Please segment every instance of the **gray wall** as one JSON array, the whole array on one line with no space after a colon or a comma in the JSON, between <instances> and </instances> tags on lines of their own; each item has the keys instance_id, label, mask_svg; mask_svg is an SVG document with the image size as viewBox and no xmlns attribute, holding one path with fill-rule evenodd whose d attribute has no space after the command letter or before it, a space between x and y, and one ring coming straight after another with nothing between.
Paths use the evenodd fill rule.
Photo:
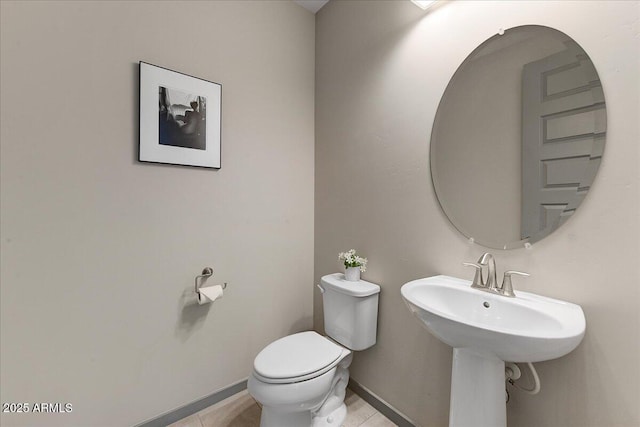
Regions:
<instances>
[{"instance_id":1,"label":"gray wall","mask_svg":"<svg viewBox=\"0 0 640 427\"><path fill-rule=\"evenodd\" d=\"M291 2L1 2L1 10L1 275L1 402L72 402L73 413L61 415L2 415L0 425L60 425L131 426L248 377L255 354L273 339L312 326L314 115L314 16ZM137 64L139 59L223 84L222 169L218 171L137 163L138 111ZM193 279L206 265L215 268L214 282L230 282L225 298L211 306L191 306Z\"/></svg>"},{"instance_id":2,"label":"gray wall","mask_svg":"<svg viewBox=\"0 0 640 427\"><path fill-rule=\"evenodd\" d=\"M486 248L468 243L447 220L438 205L429 177L429 135L440 97L457 67L475 47L502 29L525 24L548 25L568 34L588 52L602 79L607 101L608 123L607 145L599 176L578 212L558 231L527 250L495 251L500 274L507 268L530 272L532 277L516 281L515 288L582 304L587 320L587 335L578 349L562 359L536 364L542 383L542 393L533 397L514 391L508 407L509 424L515 426L630 426L639 424L640 297L639 146L638 2L446 2L427 14L404 0L386 2L332 1L318 13L316 27L316 202L315 277L340 269L337 252L354 247L370 260L364 278L381 285L378 345L354 356L352 377L423 426L447 425L452 350L427 333L410 314L400 298L400 286L411 279L439 274L471 278L472 272L460 266L462 261L475 261ZM322 330L321 295L316 291L314 300L315 326Z\"/></svg>"}]
</instances>

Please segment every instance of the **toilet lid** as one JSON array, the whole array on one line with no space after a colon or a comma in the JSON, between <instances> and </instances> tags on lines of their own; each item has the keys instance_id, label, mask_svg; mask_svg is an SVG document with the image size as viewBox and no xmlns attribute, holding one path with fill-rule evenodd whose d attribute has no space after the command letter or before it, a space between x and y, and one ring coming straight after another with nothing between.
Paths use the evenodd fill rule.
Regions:
<instances>
[{"instance_id":1,"label":"toilet lid","mask_svg":"<svg viewBox=\"0 0 640 427\"><path fill-rule=\"evenodd\" d=\"M313 331L308 331L287 336L277 340L265 347L256 357L254 363L254 370L261 376L266 378L281 379L294 378L310 374L321 370L336 361L345 349Z\"/></svg>"}]
</instances>

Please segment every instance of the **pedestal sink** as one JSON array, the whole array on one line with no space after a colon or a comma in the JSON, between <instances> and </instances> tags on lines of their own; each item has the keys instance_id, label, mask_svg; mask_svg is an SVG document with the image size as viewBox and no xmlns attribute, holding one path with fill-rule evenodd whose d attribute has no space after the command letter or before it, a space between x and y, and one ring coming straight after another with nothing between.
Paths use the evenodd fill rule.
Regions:
<instances>
[{"instance_id":1,"label":"pedestal sink","mask_svg":"<svg viewBox=\"0 0 640 427\"><path fill-rule=\"evenodd\" d=\"M525 292L518 292L514 299L471 288L471 281L441 275L412 281L402 286L401 291L404 300L410 310L433 335L454 348L449 426L454 427L491 427L506 426L506 408L504 388L505 383L504 362L537 362L565 356L579 345L585 333L585 318L580 306L570 303Z\"/></svg>"}]
</instances>

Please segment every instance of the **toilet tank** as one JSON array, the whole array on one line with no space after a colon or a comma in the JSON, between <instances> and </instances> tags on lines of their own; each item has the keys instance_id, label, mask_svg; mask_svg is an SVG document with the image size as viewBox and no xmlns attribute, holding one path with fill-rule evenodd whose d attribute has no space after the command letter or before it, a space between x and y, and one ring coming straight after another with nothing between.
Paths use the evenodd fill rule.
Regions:
<instances>
[{"instance_id":1,"label":"toilet tank","mask_svg":"<svg viewBox=\"0 0 640 427\"><path fill-rule=\"evenodd\" d=\"M376 341L378 310L378 300L380 289L379 285L361 280L357 282L346 281L342 273L335 273L321 277L321 285L323 298L324 318L325 331L327 335L351 350L364 350L374 345Z\"/></svg>"}]
</instances>

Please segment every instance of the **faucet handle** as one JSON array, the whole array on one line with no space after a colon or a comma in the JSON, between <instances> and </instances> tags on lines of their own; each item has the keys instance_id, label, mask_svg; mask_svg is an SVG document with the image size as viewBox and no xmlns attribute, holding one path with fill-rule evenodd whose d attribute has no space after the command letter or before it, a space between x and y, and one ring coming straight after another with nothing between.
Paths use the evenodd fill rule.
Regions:
<instances>
[{"instance_id":1,"label":"faucet handle","mask_svg":"<svg viewBox=\"0 0 640 427\"><path fill-rule=\"evenodd\" d=\"M511 278L512 275L517 275L526 277L531 275L525 272L515 271L505 271L502 285L500 289L501 289L501 294L508 297L515 297L515 294L513 290Z\"/></svg>"},{"instance_id":2,"label":"faucet handle","mask_svg":"<svg viewBox=\"0 0 640 427\"><path fill-rule=\"evenodd\" d=\"M484 284L482 276L482 266L478 264L474 263L465 262L461 263L465 266L470 267L474 267L476 270L474 277L473 282L471 286L473 288L483 288L487 287Z\"/></svg>"}]
</instances>

